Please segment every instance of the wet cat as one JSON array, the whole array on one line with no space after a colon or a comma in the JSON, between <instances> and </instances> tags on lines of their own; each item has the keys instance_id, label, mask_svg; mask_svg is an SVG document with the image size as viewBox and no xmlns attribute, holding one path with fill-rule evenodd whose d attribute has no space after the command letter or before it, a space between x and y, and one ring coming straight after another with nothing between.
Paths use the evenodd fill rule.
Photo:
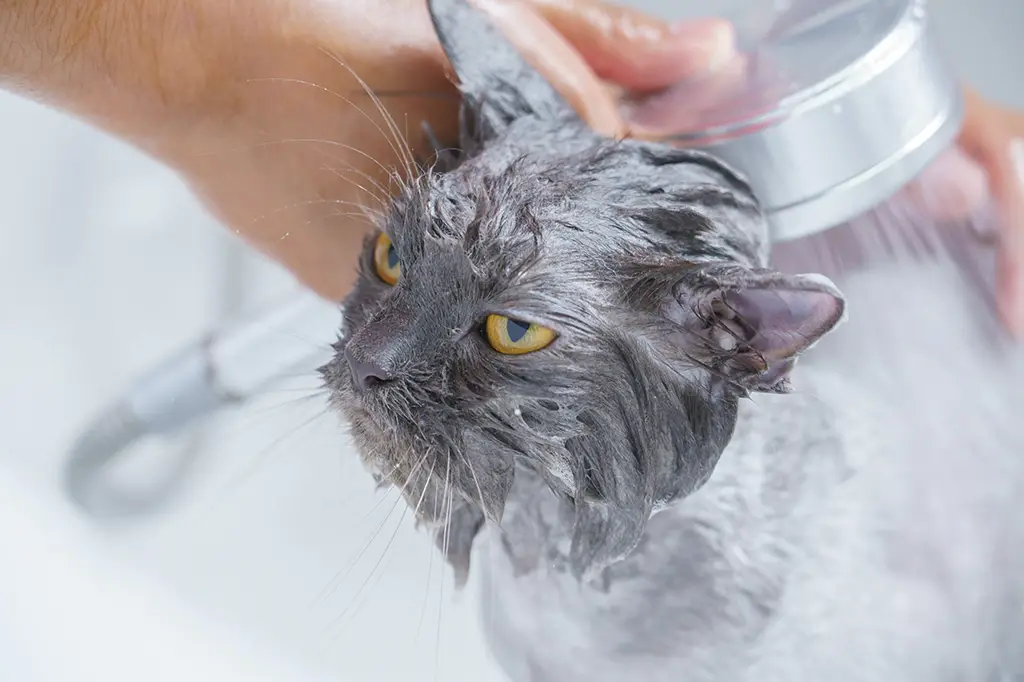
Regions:
<instances>
[{"instance_id":1,"label":"wet cat","mask_svg":"<svg viewBox=\"0 0 1024 682\"><path fill-rule=\"evenodd\" d=\"M473 567L484 575L485 627L496 659L515 682L764 680L987 680L1024 670L1013 657L1021 619L1018 553L995 557L1003 543L1021 539L1021 523L1005 524L1020 477L1004 453L1024 451L1016 435L970 454L983 466L1006 465L1000 490L948 476L980 440L928 442L901 412L911 391L881 403L874 392L817 362L794 374L796 360L844 321L847 303L828 278L772 271L765 221L745 179L709 155L636 140L608 140L594 133L466 0L431 0L431 15L464 94L460 155L412 180L364 248L358 285L345 303L344 330L322 375L363 457L381 483L399 486L421 522L431 525L461 584L468 575L474 541L486 527L489 536ZM908 490L924 485L924 499L959 501L961 506L917 508ZM929 470L923 455L947 446L944 471ZM930 296L932 282L913 291L904 285L903 300ZM959 528L930 534L921 529L947 520ZM858 361L837 341L832 358ZM1005 380L1003 396L1020 397ZM1004 535L993 537L993 513ZM943 542L960 539L956 553Z\"/></svg>"}]
</instances>

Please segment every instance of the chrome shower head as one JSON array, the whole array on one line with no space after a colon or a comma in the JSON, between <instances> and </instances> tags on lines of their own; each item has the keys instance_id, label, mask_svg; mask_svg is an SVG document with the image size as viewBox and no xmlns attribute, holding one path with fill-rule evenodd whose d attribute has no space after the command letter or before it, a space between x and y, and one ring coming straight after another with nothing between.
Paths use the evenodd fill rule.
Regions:
<instances>
[{"instance_id":1,"label":"chrome shower head","mask_svg":"<svg viewBox=\"0 0 1024 682\"><path fill-rule=\"evenodd\" d=\"M691 80L642 101L633 112L636 123L671 131L670 140L709 151L746 174L767 213L774 243L800 238L840 224L888 199L952 144L963 120L962 92L930 28L926 0L776 0L744 14L754 22L737 20L740 55L738 70ZM686 123L673 125L685 113Z\"/></svg>"}]
</instances>

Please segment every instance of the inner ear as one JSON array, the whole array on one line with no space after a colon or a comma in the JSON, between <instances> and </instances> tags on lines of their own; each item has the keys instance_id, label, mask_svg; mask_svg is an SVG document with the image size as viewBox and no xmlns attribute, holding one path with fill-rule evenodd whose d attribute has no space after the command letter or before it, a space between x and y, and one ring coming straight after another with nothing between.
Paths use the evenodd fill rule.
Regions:
<instances>
[{"instance_id":1,"label":"inner ear","mask_svg":"<svg viewBox=\"0 0 1024 682\"><path fill-rule=\"evenodd\" d=\"M739 268L708 269L697 276L700 281L683 282L676 290L677 304L692 311L685 323L700 342L706 362L721 375L745 389L753 391L783 392L789 389L789 375L799 355L810 348L839 324L845 317L845 302L840 292L828 279L818 275L789 275L768 271L755 271Z\"/></svg>"},{"instance_id":2,"label":"inner ear","mask_svg":"<svg viewBox=\"0 0 1024 682\"><path fill-rule=\"evenodd\" d=\"M578 53L538 14L525 3L486 0L427 0L431 17L440 42L458 80L463 96L464 135L479 140L486 140L501 132L516 119L528 115L551 119L565 118L585 121L600 134L618 134L622 122L614 101ZM538 64L544 73L531 64Z\"/></svg>"},{"instance_id":3,"label":"inner ear","mask_svg":"<svg viewBox=\"0 0 1024 682\"><path fill-rule=\"evenodd\" d=\"M729 291L724 294L721 314L729 320L734 320L744 328L750 336L746 339L746 343L755 348L769 361L778 361L793 357L807 349L827 332L835 323L841 312L841 300L829 292L803 288L791 288L774 287L764 289L754 288Z\"/></svg>"}]
</instances>

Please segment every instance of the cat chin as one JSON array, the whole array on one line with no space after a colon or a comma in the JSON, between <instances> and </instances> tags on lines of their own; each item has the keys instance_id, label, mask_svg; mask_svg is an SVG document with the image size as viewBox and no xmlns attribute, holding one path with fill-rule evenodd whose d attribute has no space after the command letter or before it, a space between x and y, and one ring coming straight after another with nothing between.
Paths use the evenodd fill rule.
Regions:
<instances>
[{"instance_id":1,"label":"cat chin","mask_svg":"<svg viewBox=\"0 0 1024 682\"><path fill-rule=\"evenodd\" d=\"M396 484L387 473L394 467L389 467L387 463L397 461L401 454L394 446L395 439L386 435L394 430L388 426L380 424L374 414L354 392L336 391L331 401L346 425L356 450L367 471L371 474L379 487Z\"/></svg>"},{"instance_id":2,"label":"cat chin","mask_svg":"<svg viewBox=\"0 0 1024 682\"><path fill-rule=\"evenodd\" d=\"M487 522L500 527L507 493L496 495L488 514L472 490L464 490L454 483L449 489L427 469L415 466L414 461L426 455L402 426L378 424L376 416L364 406L364 397L353 393L337 401L345 420L349 423L356 448L364 465L380 487L398 487L413 514L417 528L430 534L452 569L457 589L466 584L470 570L470 558L476 537ZM627 506L608 500L595 504L576 498L576 483L570 469L557 458L548 458L544 465L537 462L530 468L548 490L567 503L567 520L573 528L567 567L580 583L598 582L606 569L629 556L639 541L650 517L672 505L664 500L649 505ZM481 443L473 443L459 457L473 460L479 465L488 459ZM510 473L509 488L515 475ZM520 466L515 472L525 473ZM448 456L439 451L437 457Z\"/></svg>"},{"instance_id":3,"label":"cat chin","mask_svg":"<svg viewBox=\"0 0 1024 682\"><path fill-rule=\"evenodd\" d=\"M380 450L380 444L391 439L388 435L400 431L400 425L391 423L387 418L388 411L380 396L374 393L362 394L354 388L347 374L332 389L331 402L346 423L350 425L353 434L367 430L372 432L373 436L365 435L364 437L378 442L357 441L357 447L362 455L367 445L372 450Z\"/></svg>"}]
</instances>

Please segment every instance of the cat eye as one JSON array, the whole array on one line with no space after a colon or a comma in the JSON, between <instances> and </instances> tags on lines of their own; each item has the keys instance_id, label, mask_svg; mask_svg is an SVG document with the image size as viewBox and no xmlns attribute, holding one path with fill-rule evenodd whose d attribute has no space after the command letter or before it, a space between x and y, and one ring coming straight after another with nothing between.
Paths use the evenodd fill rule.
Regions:
<instances>
[{"instance_id":1,"label":"cat eye","mask_svg":"<svg viewBox=\"0 0 1024 682\"><path fill-rule=\"evenodd\" d=\"M534 323L527 322L496 314L491 314L486 318L485 329L488 342L495 351L508 355L524 354L540 350L548 346L556 339L557 335L553 330Z\"/></svg>"},{"instance_id":2,"label":"cat eye","mask_svg":"<svg viewBox=\"0 0 1024 682\"><path fill-rule=\"evenodd\" d=\"M381 233L378 237L374 249L373 260L376 273L381 280L390 285L396 284L401 274L401 263L394 245L385 233Z\"/></svg>"}]
</instances>

